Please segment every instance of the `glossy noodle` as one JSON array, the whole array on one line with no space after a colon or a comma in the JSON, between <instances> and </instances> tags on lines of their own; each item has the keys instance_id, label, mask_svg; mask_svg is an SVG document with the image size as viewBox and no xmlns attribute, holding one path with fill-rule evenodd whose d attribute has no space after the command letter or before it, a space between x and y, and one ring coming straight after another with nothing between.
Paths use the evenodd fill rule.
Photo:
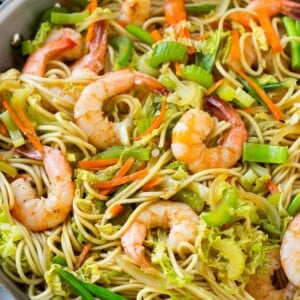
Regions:
<instances>
[{"instance_id":1,"label":"glossy noodle","mask_svg":"<svg viewBox=\"0 0 300 300\"><path fill-rule=\"evenodd\" d=\"M0 75L1 110L0 119L0 229L0 254L2 268L9 278L20 285L31 299L90 299L85 293L102 298L80 283L89 282L118 294L108 299L296 299L300 296L297 253L300 249L299 235L300 163L300 97L298 84L300 63L299 3L291 1L158 1L90 1L88 7L80 6L80 1L66 13L61 7L45 20L38 40L23 42L25 66L8 70ZM73 14L74 11L84 16L70 24L54 24L53 14ZM78 280L79 290L60 274L64 271Z\"/></svg>"}]
</instances>

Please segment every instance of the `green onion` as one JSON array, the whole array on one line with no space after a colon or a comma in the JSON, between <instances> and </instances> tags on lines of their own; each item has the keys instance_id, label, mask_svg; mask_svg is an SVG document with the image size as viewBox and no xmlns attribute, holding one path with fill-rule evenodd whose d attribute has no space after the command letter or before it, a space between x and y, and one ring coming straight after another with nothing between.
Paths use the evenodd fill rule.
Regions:
<instances>
[{"instance_id":1,"label":"green onion","mask_svg":"<svg viewBox=\"0 0 300 300\"><path fill-rule=\"evenodd\" d=\"M90 14L88 10L85 10L81 12L71 13L52 12L51 15L51 23L56 24L76 24L84 21Z\"/></svg>"},{"instance_id":2,"label":"green onion","mask_svg":"<svg viewBox=\"0 0 300 300\"><path fill-rule=\"evenodd\" d=\"M290 216L295 216L295 215L298 211L300 207L300 193L298 193L293 199L289 205L287 209L287 211Z\"/></svg>"},{"instance_id":3,"label":"green onion","mask_svg":"<svg viewBox=\"0 0 300 300\"><path fill-rule=\"evenodd\" d=\"M150 33L141 27L135 24L131 23L132 24L128 24L125 28L127 31L140 40L150 45L154 44L154 41Z\"/></svg>"},{"instance_id":4,"label":"green onion","mask_svg":"<svg viewBox=\"0 0 300 300\"><path fill-rule=\"evenodd\" d=\"M0 116L1 121L3 122L6 128L7 129L12 140L13 145L14 147L18 147L25 144L25 140L22 134L13 121L9 115L8 111L4 111Z\"/></svg>"},{"instance_id":5,"label":"green onion","mask_svg":"<svg viewBox=\"0 0 300 300\"><path fill-rule=\"evenodd\" d=\"M164 41L162 42L157 44L154 49L152 55L150 62L150 65L155 68L157 68L160 64L168 62L173 62L186 63L188 56L188 50L186 46L180 43L173 41Z\"/></svg>"},{"instance_id":6,"label":"green onion","mask_svg":"<svg viewBox=\"0 0 300 300\"><path fill-rule=\"evenodd\" d=\"M291 65L293 70L299 70L300 68L300 44L298 41L292 40L290 41L291 55ZM287 16L284 16L282 19L284 26L289 37L293 37L297 36L297 32L295 22L293 19Z\"/></svg>"},{"instance_id":7,"label":"green onion","mask_svg":"<svg viewBox=\"0 0 300 300\"><path fill-rule=\"evenodd\" d=\"M109 41L112 46L118 51L117 58L115 66L115 69L120 69L125 67L128 66L133 54L133 42L128 38L124 36L118 36L113 38Z\"/></svg>"},{"instance_id":8,"label":"green onion","mask_svg":"<svg viewBox=\"0 0 300 300\"><path fill-rule=\"evenodd\" d=\"M181 74L183 78L188 80L193 81L198 83L206 88L207 88L211 87L214 83L213 75L200 66L194 65L187 65L182 68L182 74Z\"/></svg>"},{"instance_id":9,"label":"green onion","mask_svg":"<svg viewBox=\"0 0 300 300\"><path fill-rule=\"evenodd\" d=\"M67 262L65 258L61 256L57 255L52 258L52 263L57 264L64 266L67 266Z\"/></svg>"},{"instance_id":10,"label":"green onion","mask_svg":"<svg viewBox=\"0 0 300 300\"><path fill-rule=\"evenodd\" d=\"M90 292L86 289L85 289L74 275L66 271L59 268L56 268L56 271L59 276L62 280L68 284L85 300L94 300L94 298Z\"/></svg>"},{"instance_id":11,"label":"green onion","mask_svg":"<svg viewBox=\"0 0 300 300\"><path fill-rule=\"evenodd\" d=\"M56 271L61 279L67 283L85 300L94 300L94 299L93 295L103 300L126 300L126 298L115 293L107 289L100 286L82 281L77 278L71 273L59 268L56 268Z\"/></svg>"},{"instance_id":12,"label":"green onion","mask_svg":"<svg viewBox=\"0 0 300 300\"><path fill-rule=\"evenodd\" d=\"M13 177L17 176L18 173L16 168L12 166L8 163L4 161L0 161L0 171L5 173L11 177Z\"/></svg>"},{"instance_id":13,"label":"green onion","mask_svg":"<svg viewBox=\"0 0 300 300\"><path fill-rule=\"evenodd\" d=\"M265 144L245 143L243 149L243 161L247 161L265 163L275 163L279 164L282 163L286 163L288 159L288 148L284 146L271 145Z\"/></svg>"},{"instance_id":14,"label":"green onion","mask_svg":"<svg viewBox=\"0 0 300 300\"><path fill-rule=\"evenodd\" d=\"M207 213L203 213L202 216L206 223L210 226L219 226L223 225L227 223L233 219L233 212L234 210L237 206L237 193L234 188L229 188L224 191L223 197L220 202L216 209Z\"/></svg>"},{"instance_id":15,"label":"green onion","mask_svg":"<svg viewBox=\"0 0 300 300\"><path fill-rule=\"evenodd\" d=\"M286 81L280 81L282 82L270 83L266 84L261 87L265 90L268 90L277 88L281 88L286 87Z\"/></svg>"},{"instance_id":16,"label":"green onion","mask_svg":"<svg viewBox=\"0 0 300 300\"><path fill-rule=\"evenodd\" d=\"M214 4L187 4L185 7L187 12L190 13L208 13L212 11L216 8L216 5Z\"/></svg>"}]
</instances>

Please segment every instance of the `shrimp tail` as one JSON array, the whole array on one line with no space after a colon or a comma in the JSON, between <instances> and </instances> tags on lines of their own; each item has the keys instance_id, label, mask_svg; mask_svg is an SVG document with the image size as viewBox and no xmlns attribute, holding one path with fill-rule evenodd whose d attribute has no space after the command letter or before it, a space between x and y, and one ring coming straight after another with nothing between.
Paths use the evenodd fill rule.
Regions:
<instances>
[{"instance_id":1,"label":"shrimp tail","mask_svg":"<svg viewBox=\"0 0 300 300\"><path fill-rule=\"evenodd\" d=\"M25 146L21 146L13 149L13 151L19 154L28 158L31 158L37 160L43 160L43 154L41 152L34 148L29 149Z\"/></svg>"},{"instance_id":2,"label":"shrimp tail","mask_svg":"<svg viewBox=\"0 0 300 300\"><path fill-rule=\"evenodd\" d=\"M146 86L150 91L155 93L159 95L167 95L170 93L168 88L159 83L159 82L152 77L145 74L141 73L137 71L134 71L135 75L134 78L134 82L135 86Z\"/></svg>"},{"instance_id":3,"label":"shrimp tail","mask_svg":"<svg viewBox=\"0 0 300 300\"><path fill-rule=\"evenodd\" d=\"M239 116L235 113L230 104L229 104L220 98L219 98L215 96L205 96L203 100L204 102L204 107L214 115L220 120L223 120L228 121L231 125L238 126L242 124L242 121Z\"/></svg>"},{"instance_id":4,"label":"shrimp tail","mask_svg":"<svg viewBox=\"0 0 300 300\"><path fill-rule=\"evenodd\" d=\"M107 48L107 27L105 21L100 21L95 23L94 30L94 34L89 46L90 50L88 54L84 56L72 66L72 72L77 71L84 69L90 70L96 74L99 74L103 70L104 66L105 57Z\"/></svg>"}]
</instances>

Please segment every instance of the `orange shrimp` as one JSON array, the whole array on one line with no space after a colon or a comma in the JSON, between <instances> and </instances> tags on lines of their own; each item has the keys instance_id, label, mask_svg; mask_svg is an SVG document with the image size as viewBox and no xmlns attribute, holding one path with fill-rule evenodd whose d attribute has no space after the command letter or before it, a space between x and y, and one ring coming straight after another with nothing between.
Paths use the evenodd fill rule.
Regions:
<instances>
[{"instance_id":1,"label":"orange shrimp","mask_svg":"<svg viewBox=\"0 0 300 300\"><path fill-rule=\"evenodd\" d=\"M212 148L207 148L203 140L206 138L214 126L214 120L208 113L198 109L191 109L186 112L177 123L174 128L172 134L172 142L171 147L173 154L177 160L186 163L188 169L193 173L206 169L215 168L231 168L240 159L244 143L247 139L247 131L243 122L239 115L233 109L229 104L222 100L211 96L206 96L204 100L206 108L214 114L219 119L227 121L232 125L225 134L223 138L223 144Z\"/></svg>"},{"instance_id":2,"label":"orange shrimp","mask_svg":"<svg viewBox=\"0 0 300 300\"><path fill-rule=\"evenodd\" d=\"M289 16L293 18L298 19L300 18L300 3L297 3L297 1L285 0L252 0L247 7L248 9L256 11L259 10L263 10L267 12L269 16L270 17L280 13Z\"/></svg>"}]
</instances>

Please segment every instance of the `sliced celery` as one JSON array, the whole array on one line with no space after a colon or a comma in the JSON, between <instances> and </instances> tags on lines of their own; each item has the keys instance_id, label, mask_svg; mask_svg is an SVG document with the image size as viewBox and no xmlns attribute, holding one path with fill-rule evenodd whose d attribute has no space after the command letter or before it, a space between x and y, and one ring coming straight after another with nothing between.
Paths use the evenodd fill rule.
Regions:
<instances>
[{"instance_id":1,"label":"sliced celery","mask_svg":"<svg viewBox=\"0 0 300 300\"><path fill-rule=\"evenodd\" d=\"M196 65L187 65L182 68L182 77L185 79L196 82L203 86L203 87L207 88L211 87L214 83L213 75L200 66Z\"/></svg>"},{"instance_id":2,"label":"sliced celery","mask_svg":"<svg viewBox=\"0 0 300 300\"><path fill-rule=\"evenodd\" d=\"M12 166L6 162L4 161L0 161L0 171L5 173L10 176L13 177L17 176L18 173L16 168Z\"/></svg>"},{"instance_id":3,"label":"sliced celery","mask_svg":"<svg viewBox=\"0 0 300 300\"><path fill-rule=\"evenodd\" d=\"M226 101L231 101L235 98L236 94L236 92L234 88L228 83L225 83L221 84L219 88L218 88L216 92L218 96L222 99Z\"/></svg>"},{"instance_id":4,"label":"sliced celery","mask_svg":"<svg viewBox=\"0 0 300 300\"><path fill-rule=\"evenodd\" d=\"M25 140L22 134L13 121L6 110L0 116L1 121L2 121L7 129L12 140L13 144L14 147L18 147L25 144Z\"/></svg>"}]
</instances>

